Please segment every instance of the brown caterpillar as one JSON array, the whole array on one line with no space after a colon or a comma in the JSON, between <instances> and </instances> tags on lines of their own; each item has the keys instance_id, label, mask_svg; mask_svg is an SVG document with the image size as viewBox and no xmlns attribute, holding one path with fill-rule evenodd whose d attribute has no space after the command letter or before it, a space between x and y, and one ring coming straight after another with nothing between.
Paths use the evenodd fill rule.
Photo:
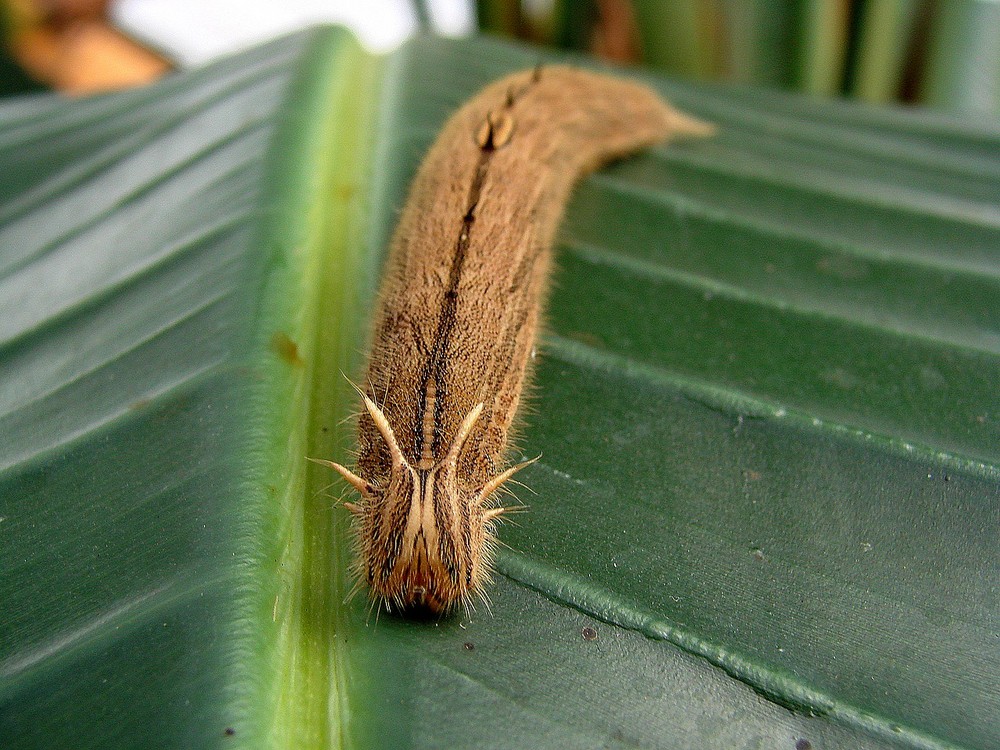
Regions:
<instances>
[{"instance_id":1,"label":"brown caterpillar","mask_svg":"<svg viewBox=\"0 0 1000 750\"><path fill-rule=\"evenodd\" d=\"M606 162L677 134L708 134L710 127L672 109L655 92L637 83L555 65L517 73L489 85L452 115L420 166L394 236L380 293L359 427L357 464L354 472L335 462L318 461L338 471L362 496L358 503L345 503L356 519L359 582L365 580L375 601L393 609L441 613L484 593L495 545L493 527L505 508L496 505L495 494L524 464L507 467L505 452L536 334L558 224L576 179Z\"/></svg>"}]
</instances>

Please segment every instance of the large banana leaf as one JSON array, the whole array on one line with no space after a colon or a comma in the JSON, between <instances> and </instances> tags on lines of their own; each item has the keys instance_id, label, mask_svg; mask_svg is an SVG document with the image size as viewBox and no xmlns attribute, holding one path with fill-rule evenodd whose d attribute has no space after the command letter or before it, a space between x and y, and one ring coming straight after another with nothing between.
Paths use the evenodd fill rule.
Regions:
<instances>
[{"instance_id":1,"label":"large banana leaf","mask_svg":"<svg viewBox=\"0 0 1000 750\"><path fill-rule=\"evenodd\" d=\"M494 76L538 62L540 53L487 41L418 40L384 60L369 57L339 31L299 35L139 91L88 100L21 99L0 106L0 742L3 748L415 747L990 748L1000 745L1000 623L997 613L1000 421L1000 130L921 115L852 107L763 93L651 81L679 106L721 126L715 139L671 145L604 170L581 185L567 215L523 451L543 458L523 473L530 510L506 528L491 612L424 623L370 615L362 596L349 601L347 513L332 501L344 488L304 456L345 458L350 447L348 374L357 372L383 248L416 163L450 110Z\"/></svg>"}]
</instances>

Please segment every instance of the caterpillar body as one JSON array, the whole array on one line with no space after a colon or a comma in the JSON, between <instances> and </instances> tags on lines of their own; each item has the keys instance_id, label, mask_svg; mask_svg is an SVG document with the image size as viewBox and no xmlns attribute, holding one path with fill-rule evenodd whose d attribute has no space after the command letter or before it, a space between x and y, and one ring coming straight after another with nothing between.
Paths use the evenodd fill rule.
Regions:
<instances>
[{"instance_id":1,"label":"caterpillar body","mask_svg":"<svg viewBox=\"0 0 1000 750\"><path fill-rule=\"evenodd\" d=\"M345 504L355 517L358 581L366 583L375 602L392 610L441 614L484 595L495 547L494 526L506 509L496 502L497 491L525 464L508 466L505 455L538 326L558 223L576 180L604 163L678 134L706 134L710 127L673 109L649 88L633 82L563 66L550 66L513 74L486 87L451 116L419 168L393 238L379 296L359 424L357 464L352 470L332 461L318 461L338 471L360 494L360 501Z\"/></svg>"}]
</instances>

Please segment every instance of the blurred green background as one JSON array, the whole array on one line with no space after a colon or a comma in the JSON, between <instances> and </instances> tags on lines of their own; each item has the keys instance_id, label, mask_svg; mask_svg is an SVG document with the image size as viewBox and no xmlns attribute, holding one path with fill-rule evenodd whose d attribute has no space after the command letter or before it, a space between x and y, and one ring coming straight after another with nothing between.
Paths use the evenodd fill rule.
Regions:
<instances>
[{"instance_id":1,"label":"blurred green background","mask_svg":"<svg viewBox=\"0 0 1000 750\"><path fill-rule=\"evenodd\" d=\"M208 60L192 49L230 52L316 22L344 24L380 51L423 29L448 35L467 35L478 32L594 56L698 80L743 83L881 103L898 102L921 104L954 112L995 113L1000 109L1000 3L984 0L384 0L362 4L344 0L292 0L279 4L263 0L218 0L197 3L186 0L3 0L5 50L0 69L0 91L9 94L29 89L33 80L76 93L132 85L157 78L171 68ZM212 37L203 43L193 42L200 34Z\"/></svg>"},{"instance_id":2,"label":"blurred green background","mask_svg":"<svg viewBox=\"0 0 1000 750\"><path fill-rule=\"evenodd\" d=\"M914 102L952 110L997 111L1000 80L1000 3L977 0L750 0L562 0L542 4L512 0L478 0L479 23L482 30L558 47L585 50L621 61L638 63L671 74L699 79L747 83L832 96L845 96L873 102ZM531 13L530 7L544 5L546 11Z\"/></svg>"}]
</instances>

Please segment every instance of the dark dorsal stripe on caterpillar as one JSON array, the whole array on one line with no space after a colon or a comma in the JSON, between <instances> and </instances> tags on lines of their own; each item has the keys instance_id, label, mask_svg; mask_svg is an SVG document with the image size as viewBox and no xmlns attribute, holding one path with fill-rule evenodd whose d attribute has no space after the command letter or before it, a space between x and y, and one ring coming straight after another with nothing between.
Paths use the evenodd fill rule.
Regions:
<instances>
[{"instance_id":1,"label":"dark dorsal stripe on caterpillar","mask_svg":"<svg viewBox=\"0 0 1000 750\"><path fill-rule=\"evenodd\" d=\"M360 494L359 502L345 504L356 518L359 576L378 603L397 610L419 609L439 614L484 594L495 544L493 526L505 509L496 505L495 493L521 466L507 466L504 456L539 322L557 226L576 180L612 159L679 134L707 135L711 128L673 109L649 88L633 82L560 65L516 73L488 86L451 116L418 170L393 239L380 293L359 427L357 464L353 471L331 461L320 461L341 473Z\"/></svg>"}]
</instances>

